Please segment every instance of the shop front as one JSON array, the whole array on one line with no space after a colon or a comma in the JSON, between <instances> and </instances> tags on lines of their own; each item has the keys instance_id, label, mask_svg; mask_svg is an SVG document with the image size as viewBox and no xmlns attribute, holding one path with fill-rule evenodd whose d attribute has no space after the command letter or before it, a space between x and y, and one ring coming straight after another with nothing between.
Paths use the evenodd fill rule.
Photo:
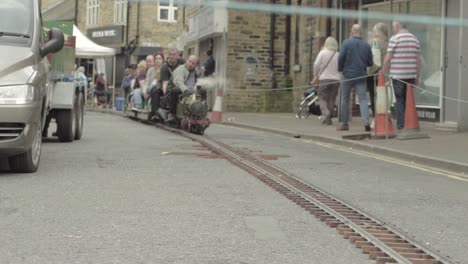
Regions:
<instances>
[{"instance_id":1,"label":"shop front","mask_svg":"<svg viewBox=\"0 0 468 264\"><path fill-rule=\"evenodd\" d=\"M441 95L443 94L443 75L444 39L444 26L439 24L406 23L409 31L417 37L421 46L421 56L422 60L421 69L421 82L418 88L414 89L416 103L419 117L422 119L439 122L442 105ZM361 10L371 12L382 12L396 15L397 16L401 14L410 15L431 16L438 19L444 16L445 4L446 0L425 0L383 1L361 0ZM391 28L392 21L381 21L374 19L367 19L366 12L362 12L361 22L367 38L371 38L372 30L373 26L379 22L387 23L389 27L389 34L392 35Z\"/></svg>"},{"instance_id":2,"label":"shop front","mask_svg":"<svg viewBox=\"0 0 468 264\"><path fill-rule=\"evenodd\" d=\"M110 26L91 28L87 28L87 35L89 39L98 44L114 48L117 52L114 58L109 57L105 58L96 58L90 63L94 63L94 68L97 74L99 72L104 72L106 76L109 76L108 81L112 83L114 87L119 87L121 79L122 79L125 67L125 55L122 51L124 50L123 44L124 38L124 26L120 25Z\"/></svg>"},{"instance_id":3,"label":"shop front","mask_svg":"<svg viewBox=\"0 0 468 264\"><path fill-rule=\"evenodd\" d=\"M214 80L225 79L226 73L226 38L225 38L227 27L227 10L223 8L217 8L203 7L198 10L188 18L188 30L184 36L184 53L186 58L189 55L197 55L200 60L200 67L204 64L208 58L206 55L207 50L212 51L212 55L216 63L214 73L209 77L213 79L204 83L208 89L208 105L212 105L213 98L216 94L213 90L214 86L222 85L214 81Z\"/></svg>"}]
</instances>

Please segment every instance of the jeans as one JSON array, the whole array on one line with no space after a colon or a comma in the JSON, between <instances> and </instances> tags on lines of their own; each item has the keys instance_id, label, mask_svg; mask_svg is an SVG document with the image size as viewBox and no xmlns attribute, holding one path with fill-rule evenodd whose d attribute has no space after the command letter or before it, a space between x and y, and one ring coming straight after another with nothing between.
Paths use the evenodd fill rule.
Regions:
<instances>
[{"instance_id":1,"label":"jeans","mask_svg":"<svg viewBox=\"0 0 468 264\"><path fill-rule=\"evenodd\" d=\"M366 85L367 81L364 77L363 79L348 81L344 78L341 84L341 118L343 126L348 126L349 116L349 104L351 91L354 86L359 100L360 112L364 125L369 125L369 118L368 101L366 93Z\"/></svg>"},{"instance_id":2,"label":"jeans","mask_svg":"<svg viewBox=\"0 0 468 264\"><path fill-rule=\"evenodd\" d=\"M143 98L142 89L140 88L138 88L133 91L133 104L135 108L142 109L143 107Z\"/></svg>"},{"instance_id":3,"label":"jeans","mask_svg":"<svg viewBox=\"0 0 468 264\"><path fill-rule=\"evenodd\" d=\"M415 84L415 80L413 79L405 79L401 81L397 79L393 79L392 82L395 95L396 102L395 103L395 111L397 122L397 129L403 129L405 124L405 117L406 101L407 83Z\"/></svg>"},{"instance_id":4,"label":"jeans","mask_svg":"<svg viewBox=\"0 0 468 264\"><path fill-rule=\"evenodd\" d=\"M154 87L151 91L151 116L154 116L157 112L161 105L160 102L162 96L164 96L162 89Z\"/></svg>"},{"instance_id":5,"label":"jeans","mask_svg":"<svg viewBox=\"0 0 468 264\"><path fill-rule=\"evenodd\" d=\"M367 90L369 91L370 103L372 111L373 117L377 116L376 115L375 108L375 96L376 80L375 76L368 76L367 79Z\"/></svg>"}]
</instances>

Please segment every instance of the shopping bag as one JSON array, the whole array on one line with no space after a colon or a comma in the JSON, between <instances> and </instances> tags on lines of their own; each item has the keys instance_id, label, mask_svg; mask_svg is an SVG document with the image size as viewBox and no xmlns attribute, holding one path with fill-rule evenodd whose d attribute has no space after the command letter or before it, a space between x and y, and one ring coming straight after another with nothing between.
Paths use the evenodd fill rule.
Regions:
<instances>
[{"instance_id":1,"label":"shopping bag","mask_svg":"<svg viewBox=\"0 0 468 264\"><path fill-rule=\"evenodd\" d=\"M371 49L373 57L373 65L368 68L368 74L373 74L377 72L381 69L382 65L381 52L377 41L375 40L373 40Z\"/></svg>"}]
</instances>

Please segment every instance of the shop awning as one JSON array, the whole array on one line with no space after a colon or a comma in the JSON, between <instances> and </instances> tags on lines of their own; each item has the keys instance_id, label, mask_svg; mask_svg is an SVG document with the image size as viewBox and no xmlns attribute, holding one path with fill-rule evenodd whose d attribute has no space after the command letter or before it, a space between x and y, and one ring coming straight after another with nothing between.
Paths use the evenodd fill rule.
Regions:
<instances>
[{"instance_id":1,"label":"shop awning","mask_svg":"<svg viewBox=\"0 0 468 264\"><path fill-rule=\"evenodd\" d=\"M162 54L163 48L159 47L141 46L140 46L136 48L132 54L132 55L136 56L140 56L153 55L156 53L161 52Z\"/></svg>"},{"instance_id":2,"label":"shop awning","mask_svg":"<svg viewBox=\"0 0 468 264\"><path fill-rule=\"evenodd\" d=\"M105 47L97 44L92 41L86 36L73 24L73 34L76 38L76 57L86 58L107 57L116 55L116 50L112 48Z\"/></svg>"}]
</instances>

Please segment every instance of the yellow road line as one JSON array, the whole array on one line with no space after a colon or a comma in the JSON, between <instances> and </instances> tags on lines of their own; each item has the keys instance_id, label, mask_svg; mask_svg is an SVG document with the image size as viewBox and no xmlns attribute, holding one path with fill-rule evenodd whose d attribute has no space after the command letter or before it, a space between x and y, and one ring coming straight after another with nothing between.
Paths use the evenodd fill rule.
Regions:
<instances>
[{"instance_id":1,"label":"yellow road line","mask_svg":"<svg viewBox=\"0 0 468 264\"><path fill-rule=\"evenodd\" d=\"M377 154L363 151L347 147L342 147L337 145L325 143L318 142L311 140L301 140L307 143L311 143L317 145L328 148L342 151L354 154L387 162L392 163L430 173L446 177L448 178L465 182L468 182L468 178L462 177L455 174L451 172L435 168L429 166L419 165L415 163L411 163Z\"/></svg>"}]
</instances>

